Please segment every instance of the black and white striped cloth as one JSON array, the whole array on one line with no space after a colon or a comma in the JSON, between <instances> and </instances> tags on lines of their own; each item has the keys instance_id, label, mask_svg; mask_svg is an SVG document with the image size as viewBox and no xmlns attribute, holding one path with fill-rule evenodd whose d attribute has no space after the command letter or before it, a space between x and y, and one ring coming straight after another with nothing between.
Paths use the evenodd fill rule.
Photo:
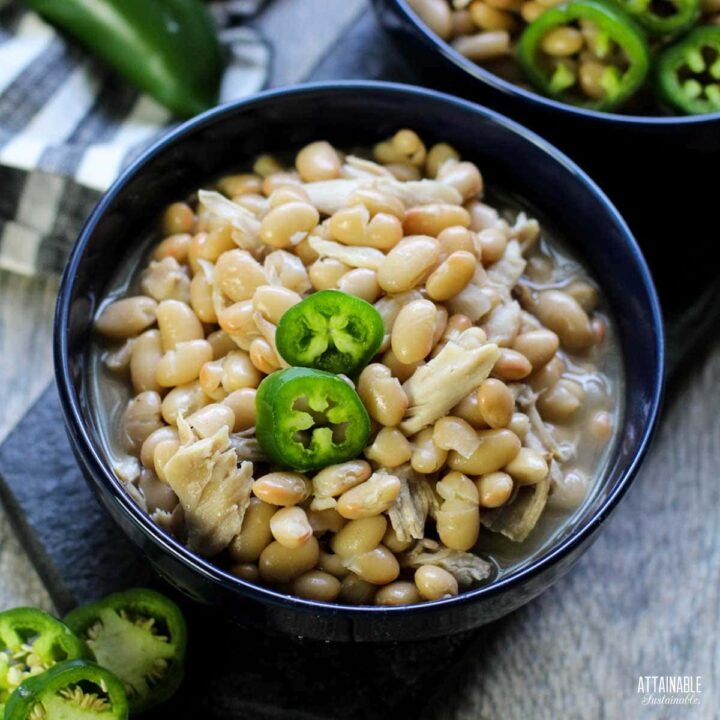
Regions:
<instances>
[{"instance_id":1,"label":"black and white striped cloth","mask_svg":"<svg viewBox=\"0 0 720 720\"><path fill-rule=\"evenodd\" d=\"M176 121L161 105L135 90L81 48L69 42L18 1L0 2L0 268L27 275L60 273L71 245L99 194L108 187L125 166ZM211 5L231 60L223 80L221 98L223 102L243 97L262 88L266 84L271 50L255 30L240 23L255 12L264 0L228 0Z\"/></svg>"}]
</instances>

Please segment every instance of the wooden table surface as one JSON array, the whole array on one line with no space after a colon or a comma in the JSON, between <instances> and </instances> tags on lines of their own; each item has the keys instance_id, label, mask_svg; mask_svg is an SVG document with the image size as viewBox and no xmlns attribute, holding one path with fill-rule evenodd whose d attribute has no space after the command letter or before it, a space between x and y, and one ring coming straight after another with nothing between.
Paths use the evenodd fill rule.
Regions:
<instances>
[{"instance_id":1,"label":"wooden table surface","mask_svg":"<svg viewBox=\"0 0 720 720\"><path fill-rule=\"evenodd\" d=\"M558 719L717 718L720 695L720 476L720 346L719 342L682 370L683 377L667 399L664 418L654 446L632 490L595 543L567 576L534 602L494 626L486 642L457 672L457 681L446 685L432 714L439 720ZM24 278L0 271L0 441L5 436L51 379L51 327L57 280L53 278ZM365 8L365 0L275 0L259 23L276 45L273 84L287 84L303 77L337 37L337 31ZM0 507L0 609L24 603L50 608L51 602ZM637 690L640 675L690 675L703 677L697 706L645 706ZM313 27L313 42L298 46L296 29Z\"/></svg>"}]
</instances>

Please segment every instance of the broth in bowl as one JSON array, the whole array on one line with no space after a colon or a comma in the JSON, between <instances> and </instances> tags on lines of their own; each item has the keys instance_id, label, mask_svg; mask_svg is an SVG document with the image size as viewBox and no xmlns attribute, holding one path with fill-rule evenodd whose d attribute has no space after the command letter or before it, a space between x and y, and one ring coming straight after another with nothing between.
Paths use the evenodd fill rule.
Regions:
<instances>
[{"instance_id":1,"label":"broth in bowl","mask_svg":"<svg viewBox=\"0 0 720 720\"><path fill-rule=\"evenodd\" d=\"M491 582L535 558L573 525L573 516L599 486L622 410L621 364L611 318L590 275L551 232L514 203L486 191L480 169L443 142L428 148L413 131L403 129L365 154L346 154L322 140L303 147L288 167L270 155L259 157L249 171L228 176L165 209L160 226L118 275L95 320L99 338L92 349L94 408L114 470L136 502L168 533L241 578L309 599L350 604L401 605L439 599Z\"/></svg>"}]
</instances>

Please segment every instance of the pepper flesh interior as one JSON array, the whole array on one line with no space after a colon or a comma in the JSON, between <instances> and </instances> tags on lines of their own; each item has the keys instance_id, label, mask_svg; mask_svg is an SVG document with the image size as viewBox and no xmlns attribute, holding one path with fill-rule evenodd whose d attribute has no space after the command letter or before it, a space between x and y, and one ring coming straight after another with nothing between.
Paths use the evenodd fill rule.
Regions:
<instances>
[{"instance_id":1,"label":"pepper flesh interior","mask_svg":"<svg viewBox=\"0 0 720 720\"><path fill-rule=\"evenodd\" d=\"M97 683L87 680L69 685L48 696L34 706L29 720L40 720L69 717L79 720L83 718L92 718L101 713L106 713L113 708L107 690L103 682Z\"/></svg>"},{"instance_id":2,"label":"pepper flesh interior","mask_svg":"<svg viewBox=\"0 0 720 720\"><path fill-rule=\"evenodd\" d=\"M578 63L582 62L584 53L591 52L596 60L608 63L600 78L599 84L603 91L604 98L613 101L622 90L622 78L629 66L629 62L622 48L614 42L608 33L602 30L588 20L581 22L569 23L558 27L580 30L586 38L586 43L580 51L568 57L555 57L541 51L540 59L546 66L550 75L549 88L556 94L571 90L573 95L580 101L587 100L588 96L579 85ZM587 35L592 35L592 43L587 42Z\"/></svg>"},{"instance_id":3,"label":"pepper flesh interior","mask_svg":"<svg viewBox=\"0 0 720 720\"><path fill-rule=\"evenodd\" d=\"M351 419L346 408L317 389L309 388L309 393L298 398L293 402L291 413L285 421L288 429L296 428L292 436L295 443L312 452L325 452L341 444L345 441L347 429Z\"/></svg>"},{"instance_id":4,"label":"pepper flesh interior","mask_svg":"<svg viewBox=\"0 0 720 720\"><path fill-rule=\"evenodd\" d=\"M281 319L276 334L276 342L279 352L290 365L316 368L330 372L351 374L362 368L377 351L382 340L384 325L376 309L364 300L335 290L326 290L312 294L288 310Z\"/></svg>"},{"instance_id":5,"label":"pepper flesh interior","mask_svg":"<svg viewBox=\"0 0 720 720\"><path fill-rule=\"evenodd\" d=\"M678 70L678 80L686 94L693 99L705 98L715 105L720 108L720 51L708 45L689 48L684 55L685 63Z\"/></svg>"},{"instance_id":6,"label":"pepper flesh interior","mask_svg":"<svg viewBox=\"0 0 720 720\"><path fill-rule=\"evenodd\" d=\"M168 661L174 657L175 651L167 637L157 633L154 618L133 618L123 611L117 612L114 608L100 608L98 622L88 629L86 642L93 652L98 663L110 670L122 680L129 698L142 697L148 694L154 685L167 671Z\"/></svg>"},{"instance_id":7,"label":"pepper flesh interior","mask_svg":"<svg viewBox=\"0 0 720 720\"><path fill-rule=\"evenodd\" d=\"M356 336L361 329L352 317L344 317L335 315L327 316L313 308L299 321L304 328L304 332L301 339L301 347L304 354L311 358L315 358L321 355L335 355L335 353L352 357L356 356L364 350L363 345L354 338L353 332ZM346 359L343 364L348 365L349 363Z\"/></svg>"}]
</instances>

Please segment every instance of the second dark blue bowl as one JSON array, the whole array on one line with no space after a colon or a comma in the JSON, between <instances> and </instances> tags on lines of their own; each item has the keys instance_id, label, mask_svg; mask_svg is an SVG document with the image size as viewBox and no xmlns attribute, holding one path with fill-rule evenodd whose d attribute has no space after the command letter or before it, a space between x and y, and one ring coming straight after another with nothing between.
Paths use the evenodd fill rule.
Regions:
<instances>
[{"instance_id":1,"label":"second dark blue bowl","mask_svg":"<svg viewBox=\"0 0 720 720\"><path fill-rule=\"evenodd\" d=\"M540 138L498 114L449 96L406 86L375 83L340 83L307 86L264 93L250 100L216 109L187 123L150 149L116 182L95 209L74 248L61 285L55 324L56 377L71 444L92 489L117 523L168 581L199 601L220 605L244 622L270 630L328 640L405 640L426 638L466 630L494 620L533 598L561 576L589 545L627 489L647 449L658 411L662 386L664 346L658 301L644 261L626 224L595 184L569 159ZM446 600L409 607L349 607L303 600L244 582L189 551L153 523L127 495L105 457L91 410L87 382L89 346L94 314L113 274L147 233L163 207L233 168L245 166L261 152L282 153L317 139L327 139L341 147L369 145L403 127L413 127L427 142L448 141L481 168L488 187L508 192L543 218L549 219L598 280L615 319L624 361L624 414L618 431L621 437L597 493L579 520L551 549L525 567L492 584Z\"/></svg>"},{"instance_id":2,"label":"second dark blue bowl","mask_svg":"<svg viewBox=\"0 0 720 720\"><path fill-rule=\"evenodd\" d=\"M509 82L464 57L430 30L411 9L408 0L371 0L379 20L395 41L408 64L423 84L479 102L508 115L539 133L567 153L587 171L611 197L637 237L648 259L665 304L680 307L690 300L718 274L712 265L688 258L687 271L678 271L677 238L690 236L699 246L707 249L713 241L707 225L708 210L714 207L717 189L712 179L720 159L720 113L694 116L647 116L598 112L565 104Z\"/></svg>"}]
</instances>

